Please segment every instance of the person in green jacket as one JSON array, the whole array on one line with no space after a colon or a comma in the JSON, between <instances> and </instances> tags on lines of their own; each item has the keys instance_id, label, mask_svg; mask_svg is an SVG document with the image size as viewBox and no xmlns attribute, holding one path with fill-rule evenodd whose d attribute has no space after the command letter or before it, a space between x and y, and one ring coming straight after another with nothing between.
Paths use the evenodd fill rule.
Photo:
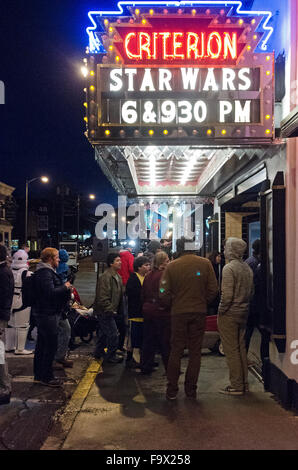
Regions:
<instances>
[{"instance_id":1,"label":"person in green jacket","mask_svg":"<svg viewBox=\"0 0 298 470\"><path fill-rule=\"evenodd\" d=\"M103 359L107 362L114 363L122 362L123 358L116 355L116 351L118 347L118 339L119 333L117 328L116 319L118 315L121 315L121 309L123 305L123 286L121 277L118 273L121 268L121 261L119 253L110 253L107 259L108 269L99 277L96 290L96 296L94 306L94 315L98 318L97 339L94 355L96 359Z\"/></svg>"}]
</instances>

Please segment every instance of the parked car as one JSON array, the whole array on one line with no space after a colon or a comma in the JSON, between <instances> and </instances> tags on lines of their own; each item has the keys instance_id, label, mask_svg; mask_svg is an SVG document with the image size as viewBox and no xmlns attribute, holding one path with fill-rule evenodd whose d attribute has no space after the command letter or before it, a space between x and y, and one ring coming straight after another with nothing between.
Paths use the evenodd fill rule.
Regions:
<instances>
[{"instance_id":1,"label":"parked car","mask_svg":"<svg viewBox=\"0 0 298 470\"><path fill-rule=\"evenodd\" d=\"M206 328L204 336L202 348L211 350L212 352L216 352L223 356L224 356L224 353L217 326L217 315L207 315L206 322Z\"/></svg>"}]
</instances>

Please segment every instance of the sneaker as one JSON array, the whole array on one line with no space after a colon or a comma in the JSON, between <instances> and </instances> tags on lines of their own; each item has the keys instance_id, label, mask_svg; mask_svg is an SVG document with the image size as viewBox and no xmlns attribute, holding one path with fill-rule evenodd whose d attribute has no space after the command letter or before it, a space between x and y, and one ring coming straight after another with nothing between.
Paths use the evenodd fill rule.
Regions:
<instances>
[{"instance_id":1,"label":"sneaker","mask_svg":"<svg viewBox=\"0 0 298 470\"><path fill-rule=\"evenodd\" d=\"M55 379L55 378L48 381L40 381L40 384L46 386L55 388L59 388L63 386L62 382L58 379Z\"/></svg>"},{"instance_id":2,"label":"sneaker","mask_svg":"<svg viewBox=\"0 0 298 470\"><path fill-rule=\"evenodd\" d=\"M168 390L167 389L166 396L167 400L173 401L177 399L178 392L172 392Z\"/></svg>"},{"instance_id":3,"label":"sneaker","mask_svg":"<svg viewBox=\"0 0 298 470\"><path fill-rule=\"evenodd\" d=\"M61 360L57 360L56 363L60 364L65 368L72 368L73 366L73 361L68 359L63 359Z\"/></svg>"},{"instance_id":4,"label":"sneaker","mask_svg":"<svg viewBox=\"0 0 298 470\"><path fill-rule=\"evenodd\" d=\"M173 401L177 399L177 394L173 395L175 394L171 394L171 395L167 393L166 394L166 399L170 401Z\"/></svg>"},{"instance_id":5,"label":"sneaker","mask_svg":"<svg viewBox=\"0 0 298 470\"><path fill-rule=\"evenodd\" d=\"M33 351L35 350L29 350L23 349L25 350L15 350L14 353L16 355L29 355L35 352Z\"/></svg>"},{"instance_id":6,"label":"sneaker","mask_svg":"<svg viewBox=\"0 0 298 470\"><path fill-rule=\"evenodd\" d=\"M244 394L243 390L240 390L236 389L229 385L230 386L228 386L224 388L219 390L219 394L220 393L228 395L242 395Z\"/></svg>"},{"instance_id":7,"label":"sneaker","mask_svg":"<svg viewBox=\"0 0 298 470\"><path fill-rule=\"evenodd\" d=\"M8 403L10 403L10 399L11 395L9 392L9 394L1 396L0 399L0 405L10 404Z\"/></svg>"}]
</instances>

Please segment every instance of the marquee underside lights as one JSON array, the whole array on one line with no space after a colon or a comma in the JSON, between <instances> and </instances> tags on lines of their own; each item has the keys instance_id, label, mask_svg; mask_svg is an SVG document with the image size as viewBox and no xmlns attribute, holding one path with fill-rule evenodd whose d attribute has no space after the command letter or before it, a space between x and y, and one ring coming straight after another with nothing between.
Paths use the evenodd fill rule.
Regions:
<instances>
[{"instance_id":1,"label":"marquee underside lights","mask_svg":"<svg viewBox=\"0 0 298 470\"><path fill-rule=\"evenodd\" d=\"M241 1L149 2L125 2L118 2L118 11L93 11L88 13L93 26L86 28L89 36L86 68L93 72L86 75L87 105L86 111L87 135L91 143L108 145L114 142L121 145L147 143L151 145L165 140L178 145L185 140L195 143L205 141L237 143L250 141L268 142L273 139L274 53L267 51L267 44L273 30L267 24L272 15L269 11L244 11Z\"/></svg>"}]
</instances>

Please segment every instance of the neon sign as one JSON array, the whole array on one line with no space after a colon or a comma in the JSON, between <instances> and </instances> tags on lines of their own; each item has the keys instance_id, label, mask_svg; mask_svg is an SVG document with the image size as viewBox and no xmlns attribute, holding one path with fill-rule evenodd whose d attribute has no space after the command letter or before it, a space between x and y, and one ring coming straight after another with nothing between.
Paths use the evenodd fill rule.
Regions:
<instances>
[{"instance_id":1,"label":"neon sign","mask_svg":"<svg viewBox=\"0 0 298 470\"><path fill-rule=\"evenodd\" d=\"M273 97L274 93L274 54L264 52L273 29L267 25L272 13L264 11L244 11L240 1L215 1L169 2L125 1L118 3L118 10L90 12L89 16L94 26L87 28L90 41L85 64L90 73L87 77L86 121L88 138L93 142L112 142L117 140L124 143L142 142L151 138L174 142L179 145L184 138L194 142L201 142L205 139L228 139L232 141L257 139L268 142L274 135Z\"/></svg>"},{"instance_id":2,"label":"neon sign","mask_svg":"<svg viewBox=\"0 0 298 470\"><path fill-rule=\"evenodd\" d=\"M133 61L145 60L160 61L179 61L187 59L197 61L201 59L237 59L237 47L238 39L236 31L231 34L228 32L219 33L218 31L213 31L209 33L203 32L199 33L195 32L155 32L137 31L126 34L124 41L124 50L127 58Z\"/></svg>"},{"instance_id":3,"label":"neon sign","mask_svg":"<svg viewBox=\"0 0 298 470\"><path fill-rule=\"evenodd\" d=\"M243 5L241 0L204 1L142 1L138 2L134 1L119 1L117 5L118 9L109 11L89 11L88 16L92 24L86 30L89 37L89 51L95 53L103 53L104 49L102 42L96 32L98 29L98 18L107 17L125 16L129 10L139 5L144 8L157 8L155 9L164 8L165 13L169 11L166 9L189 7L196 12L195 8L204 9L204 11L208 13L208 6L215 8L223 7L228 9L227 16L232 18L232 15L236 14L242 17L253 17L257 18L257 22L263 31L260 47L263 51L267 51L267 44L273 32L273 28L267 25L272 17L272 12L268 10L244 10Z\"/></svg>"}]
</instances>

